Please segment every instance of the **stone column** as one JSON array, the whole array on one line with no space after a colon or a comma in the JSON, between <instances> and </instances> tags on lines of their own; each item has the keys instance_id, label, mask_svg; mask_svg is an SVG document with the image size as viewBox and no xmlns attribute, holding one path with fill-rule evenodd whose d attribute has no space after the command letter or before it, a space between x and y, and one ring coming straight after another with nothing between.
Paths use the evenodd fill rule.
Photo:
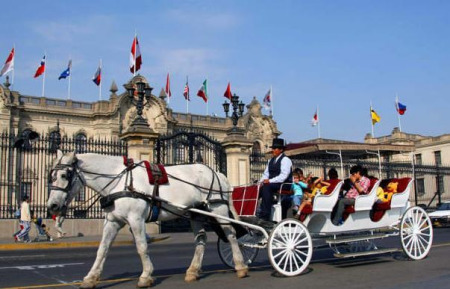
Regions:
<instances>
[{"instance_id":1,"label":"stone column","mask_svg":"<svg viewBox=\"0 0 450 289\"><path fill-rule=\"evenodd\" d=\"M246 138L242 132L230 132L227 137L223 140L222 144L225 150L227 158L227 177L233 187L234 186L248 184L250 181L250 158L251 148L253 144L250 140Z\"/></svg>"}]
</instances>

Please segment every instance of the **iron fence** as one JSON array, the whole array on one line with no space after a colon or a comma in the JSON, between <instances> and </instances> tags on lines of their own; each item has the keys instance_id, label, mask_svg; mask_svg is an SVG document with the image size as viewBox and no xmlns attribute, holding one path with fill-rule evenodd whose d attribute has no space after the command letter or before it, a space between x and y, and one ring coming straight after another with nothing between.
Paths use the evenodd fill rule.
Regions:
<instances>
[{"instance_id":1,"label":"iron fence","mask_svg":"<svg viewBox=\"0 0 450 289\"><path fill-rule=\"evenodd\" d=\"M52 133L46 136L31 140L26 133L18 135L5 132L0 135L0 219L14 218L14 212L19 208L21 200L24 195L30 196L30 208L40 217L47 218L51 217L47 211L46 204L49 192L47 179L47 175L56 156L57 148L65 153L74 151L78 153L95 153L107 155L127 155L127 144L119 140L84 139L64 137L60 137L59 133ZM95 192L88 188L84 188L74 200L67 212L67 218L89 218L94 219L103 218L103 214L98 203L89 208L94 200Z\"/></svg>"}]
</instances>

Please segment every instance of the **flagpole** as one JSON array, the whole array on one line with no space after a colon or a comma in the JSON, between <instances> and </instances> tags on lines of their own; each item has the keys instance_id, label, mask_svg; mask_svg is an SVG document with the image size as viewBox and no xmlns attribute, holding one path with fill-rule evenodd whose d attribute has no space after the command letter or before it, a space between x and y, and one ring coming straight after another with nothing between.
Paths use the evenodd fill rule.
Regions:
<instances>
[{"instance_id":1,"label":"flagpole","mask_svg":"<svg viewBox=\"0 0 450 289\"><path fill-rule=\"evenodd\" d=\"M168 72L166 79L166 90L168 87L168 91L166 91L168 102L167 100L168 107L170 103L170 76Z\"/></svg>"},{"instance_id":2,"label":"flagpole","mask_svg":"<svg viewBox=\"0 0 450 289\"><path fill-rule=\"evenodd\" d=\"M69 74L68 89L68 99L71 99L70 93L71 81L72 70L71 65L72 67L71 62L71 58L70 56L69 63L70 65L69 70Z\"/></svg>"},{"instance_id":3,"label":"flagpole","mask_svg":"<svg viewBox=\"0 0 450 289\"><path fill-rule=\"evenodd\" d=\"M188 76L186 76L186 81L187 93L185 97L186 101L186 110L188 115L189 113L189 99L188 101L189 97L189 89L188 80Z\"/></svg>"},{"instance_id":4,"label":"flagpole","mask_svg":"<svg viewBox=\"0 0 450 289\"><path fill-rule=\"evenodd\" d=\"M102 85L102 81L101 78L100 79L99 90L99 99L101 102L102 98L101 89ZM100 67L100 76L101 77L102 61L102 59L100 59L100 65L99 63Z\"/></svg>"},{"instance_id":5,"label":"flagpole","mask_svg":"<svg viewBox=\"0 0 450 289\"><path fill-rule=\"evenodd\" d=\"M271 115L273 119L273 93L272 86L271 84L270 91L270 97L271 111Z\"/></svg>"},{"instance_id":6,"label":"flagpole","mask_svg":"<svg viewBox=\"0 0 450 289\"><path fill-rule=\"evenodd\" d=\"M372 138L375 138L374 131L374 125L372 117L372 102L370 102L370 118L371 124Z\"/></svg>"},{"instance_id":7,"label":"flagpole","mask_svg":"<svg viewBox=\"0 0 450 289\"><path fill-rule=\"evenodd\" d=\"M206 96L206 114L208 117L209 113L209 102L208 89L207 85L208 87L208 79L206 78L205 92Z\"/></svg>"},{"instance_id":8,"label":"flagpole","mask_svg":"<svg viewBox=\"0 0 450 289\"><path fill-rule=\"evenodd\" d=\"M402 131L401 124L399 109L399 103L398 94L396 94L396 107L398 119L399 124L399 128L400 132Z\"/></svg>"},{"instance_id":9,"label":"flagpole","mask_svg":"<svg viewBox=\"0 0 450 289\"><path fill-rule=\"evenodd\" d=\"M44 69L43 78L42 93L42 97L46 96L45 95L45 80L46 72L46 68L48 61L47 56L45 51L44 54L44 62L45 60L44 66L45 64Z\"/></svg>"},{"instance_id":10,"label":"flagpole","mask_svg":"<svg viewBox=\"0 0 450 289\"><path fill-rule=\"evenodd\" d=\"M319 108L317 105L317 112L318 128L318 136L319 140L321 138L320 127L320 121L319 112Z\"/></svg>"},{"instance_id":11,"label":"flagpole","mask_svg":"<svg viewBox=\"0 0 450 289\"><path fill-rule=\"evenodd\" d=\"M13 65L12 79L11 86L11 92L14 88L14 84L15 68L15 54L16 56L15 43L13 46L14 52L13 59L12 57Z\"/></svg>"},{"instance_id":12,"label":"flagpole","mask_svg":"<svg viewBox=\"0 0 450 289\"><path fill-rule=\"evenodd\" d=\"M133 57L134 61L133 72L133 77L135 77L136 73L136 60L137 56L136 58L137 50L136 52L137 44L137 33L135 28L135 37L133 41L134 54Z\"/></svg>"}]
</instances>

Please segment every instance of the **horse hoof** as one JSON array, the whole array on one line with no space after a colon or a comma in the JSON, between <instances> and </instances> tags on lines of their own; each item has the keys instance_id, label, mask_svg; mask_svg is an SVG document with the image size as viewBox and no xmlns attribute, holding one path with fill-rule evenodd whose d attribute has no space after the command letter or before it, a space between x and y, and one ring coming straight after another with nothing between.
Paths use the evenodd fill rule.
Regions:
<instances>
[{"instance_id":1,"label":"horse hoof","mask_svg":"<svg viewBox=\"0 0 450 289\"><path fill-rule=\"evenodd\" d=\"M244 269L236 270L237 277L240 278L244 278L248 276L248 268L246 268Z\"/></svg>"},{"instance_id":2,"label":"horse hoof","mask_svg":"<svg viewBox=\"0 0 450 289\"><path fill-rule=\"evenodd\" d=\"M140 277L137 285L138 288L147 288L151 287L154 281L152 278L144 278Z\"/></svg>"},{"instance_id":3,"label":"horse hoof","mask_svg":"<svg viewBox=\"0 0 450 289\"><path fill-rule=\"evenodd\" d=\"M185 282L189 283L194 282L198 280L198 276L195 274L186 274L185 278Z\"/></svg>"},{"instance_id":4,"label":"horse hoof","mask_svg":"<svg viewBox=\"0 0 450 289\"><path fill-rule=\"evenodd\" d=\"M79 287L81 289L91 289L96 287L97 286L93 283L84 281L83 282Z\"/></svg>"}]
</instances>

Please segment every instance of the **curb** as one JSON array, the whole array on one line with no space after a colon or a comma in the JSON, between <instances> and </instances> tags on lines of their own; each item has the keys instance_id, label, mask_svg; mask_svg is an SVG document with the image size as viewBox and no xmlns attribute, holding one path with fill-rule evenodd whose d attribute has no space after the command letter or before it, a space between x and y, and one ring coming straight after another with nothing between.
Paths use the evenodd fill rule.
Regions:
<instances>
[{"instance_id":1,"label":"curb","mask_svg":"<svg viewBox=\"0 0 450 289\"><path fill-rule=\"evenodd\" d=\"M101 241L75 241L73 242L46 242L38 243L40 242L23 243L0 244L0 251L9 250L22 250L45 249L72 248L93 247L98 247ZM120 246L133 245L135 241L131 240L125 240L123 241L114 241L112 246ZM148 243L153 243L162 241L170 238L170 236L162 236L160 237L152 237Z\"/></svg>"}]
</instances>

